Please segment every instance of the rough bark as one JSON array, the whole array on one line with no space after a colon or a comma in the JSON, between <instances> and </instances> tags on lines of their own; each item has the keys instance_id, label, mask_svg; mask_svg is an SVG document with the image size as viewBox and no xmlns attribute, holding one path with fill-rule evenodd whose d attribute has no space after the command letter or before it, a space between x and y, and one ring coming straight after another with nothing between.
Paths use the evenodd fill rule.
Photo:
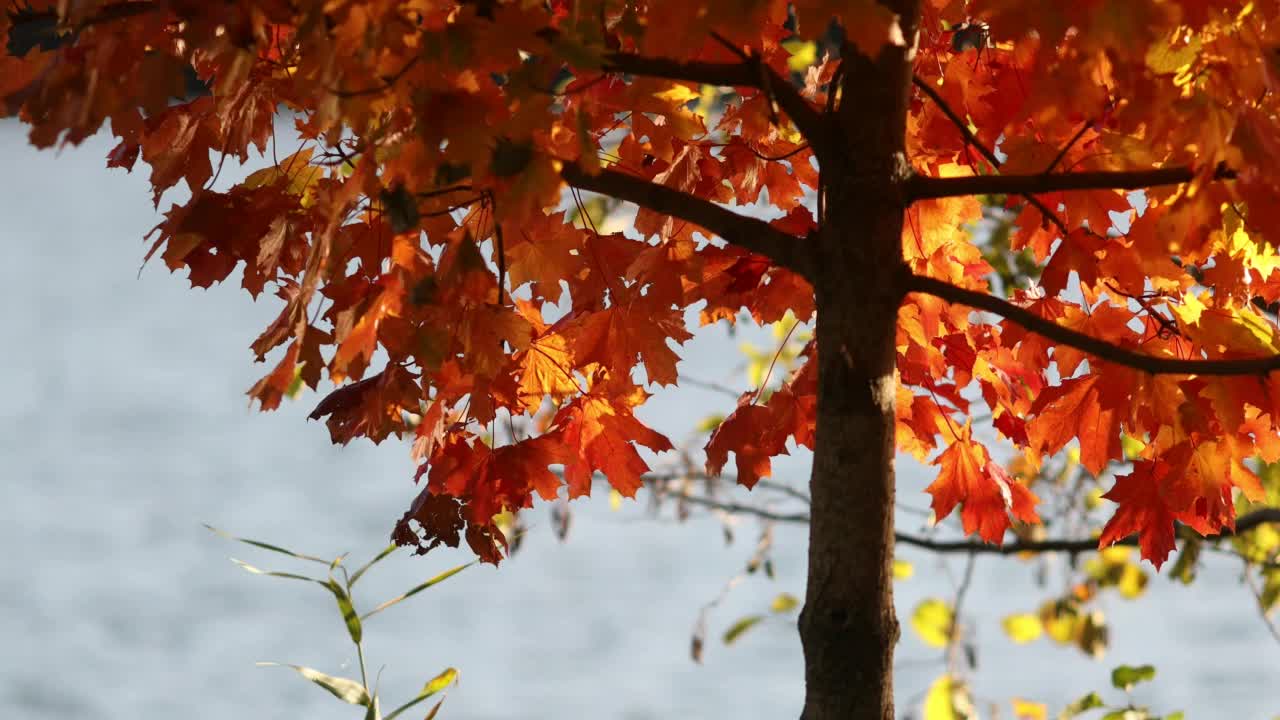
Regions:
<instances>
[{"instance_id":1,"label":"rough bark","mask_svg":"<svg viewBox=\"0 0 1280 720\"><path fill-rule=\"evenodd\" d=\"M893 604L891 569L894 549L894 466L895 332L898 307L903 296L901 240L906 183L911 173L905 154L905 117L911 79L911 49L889 46L874 61L846 47L841 101L834 119L844 143L839 162L823 167L826 214L819 235L813 278L816 293L819 383L817 435L810 487L812 504L806 600L799 624L806 665L806 695L802 720L891 720L894 716L892 666L899 628ZM907 38L914 38L916 1L892 2Z\"/></svg>"}]
</instances>

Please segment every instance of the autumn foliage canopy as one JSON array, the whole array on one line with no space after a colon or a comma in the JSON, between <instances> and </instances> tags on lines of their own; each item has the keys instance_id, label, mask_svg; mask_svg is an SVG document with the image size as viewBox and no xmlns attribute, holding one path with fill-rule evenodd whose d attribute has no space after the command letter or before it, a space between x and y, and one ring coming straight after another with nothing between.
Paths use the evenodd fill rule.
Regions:
<instances>
[{"instance_id":1,"label":"autumn foliage canopy","mask_svg":"<svg viewBox=\"0 0 1280 720\"><path fill-rule=\"evenodd\" d=\"M157 206L164 192L184 182L191 198L166 209L147 254L203 288L235 276L251 295L278 297L281 313L250 345L267 372L249 393L266 411L301 384L329 393L312 416L325 419L334 442L410 436L423 490L394 529L396 541L422 549L465 541L483 559L497 563L506 540L493 517L541 499L589 494L597 472L623 495L634 496L648 467L638 450L669 451L672 443L633 414L654 389L678 383L679 345L692 336L686 316L708 323L814 317L810 248L823 222L821 155L839 155L820 120L839 104L841 62L828 39L837 32L870 58L886 46L916 45L905 145L911 169L900 266L881 269L908 289L897 316L896 446L939 468L930 490L938 519L958 510L966 531L998 544L1013 522L1038 522L1035 489L998 463L984 436L1012 444L1028 467L1076 442L1081 464L1096 475L1113 460L1133 461L1106 496L1117 504L1101 544L1139 533L1143 555L1159 565L1173 548L1175 522L1209 535L1233 528L1237 495L1260 501L1262 489L1246 459L1280 460L1280 338L1272 312L1280 297L1280 126L1280 11L1276 3L1223 0L925 0L915 37L904 37L898 15L874 0L648 0L229 0L35 0L0 18L0 38L19 22L49 19L62 41L0 58L0 104L29 124L36 146L78 143L108 125L118 141L106 164L149 174ZM800 369L773 393L747 393L705 446L710 473L733 463L744 486L769 474L771 457L814 443L818 377L812 344ZM638 204L631 232L606 232L594 224L582 191ZM227 158L266 165L225 191L213 187ZM504 444L485 440L515 416L533 430ZM193 99L183 89L189 67L210 89ZM993 209L1009 218L998 233L978 233Z\"/></svg>"}]
</instances>

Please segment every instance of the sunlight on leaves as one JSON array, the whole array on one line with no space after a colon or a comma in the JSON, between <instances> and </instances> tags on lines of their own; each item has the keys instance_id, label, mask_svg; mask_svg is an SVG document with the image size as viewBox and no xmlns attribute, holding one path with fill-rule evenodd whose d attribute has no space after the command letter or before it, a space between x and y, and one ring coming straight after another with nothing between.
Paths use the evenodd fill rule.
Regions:
<instances>
[{"instance_id":1,"label":"sunlight on leaves","mask_svg":"<svg viewBox=\"0 0 1280 720\"><path fill-rule=\"evenodd\" d=\"M953 627L953 614L950 605L942 600L934 598L925 600L917 605L911 616L911 623L913 628L925 644L935 647L945 647L949 642Z\"/></svg>"},{"instance_id":2,"label":"sunlight on leaves","mask_svg":"<svg viewBox=\"0 0 1280 720\"><path fill-rule=\"evenodd\" d=\"M1022 644L1031 642L1039 638L1045 632L1039 616L1028 613L1008 615L1002 621L1002 626L1005 632L1015 643Z\"/></svg>"}]
</instances>

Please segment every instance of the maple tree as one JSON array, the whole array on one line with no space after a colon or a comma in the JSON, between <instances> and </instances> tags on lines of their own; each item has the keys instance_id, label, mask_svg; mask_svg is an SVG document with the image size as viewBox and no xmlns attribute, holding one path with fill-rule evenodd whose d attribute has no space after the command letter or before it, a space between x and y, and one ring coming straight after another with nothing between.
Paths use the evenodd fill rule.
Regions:
<instances>
[{"instance_id":1,"label":"maple tree","mask_svg":"<svg viewBox=\"0 0 1280 720\"><path fill-rule=\"evenodd\" d=\"M797 318L816 322L798 368L777 391L747 393L706 443L707 471L718 474L733 454L739 483L751 488L791 444L812 449L809 574L799 626L806 660L805 718L892 718L894 458L898 449L939 466L930 491L937 520L957 510L965 531L997 545L1014 526L1039 521L1034 477L1042 459L1078 442L1079 463L1095 477L1114 462L1132 462L1106 495L1117 507L1092 547L1136 537L1143 556L1159 566L1174 548L1177 524L1207 535L1235 531L1237 505L1254 510L1248 528L1275 520L1251 461L1280 461L1280 343L1273 311L1280 300L1280 259L1270 238L1280 224L1276 82L1280 79L1280 2L1224 0L751 0L456 0L31 0L0 20L0 36L22 22L49 21L57 41L0 59L3 111L29 122L33 144L79 143L108 123L119 140L108 166L149 165L154 199L184 180L192 198L165 211L149 253L204 288L240 270L246 291L279 296L282 311L250 347L274 365L249 394L268 411L299 385L337 384L311 416L325 419L334 441L411 436L422 492L394 528L394 540L422 551L465 541L483 561L498 563L507 540L494 517L542 499L586 495L597 472L626 497L639 490L648 467L637 448L661 452L673 446L634 417L651 388L678 382L676 346L691 337L683 313L696 306L704 323ZM598 232L583 204L581 190L638 205L633 234ZM1030 473L1008 473L966 416L978 401ZM274 161L226 191L212 189L223 160L259 153ZM282 109L296 115L297 151L278 154L273 121ZM993 208L1004 215L999 242L978 243L969 228ZM529 418L529 434L491 445L486 428L514 417ZM1066 549L1064 542L1018 539L1017 550ZM732 209L758 202L775 208L770 220ZM183 97L191 68L210 93Z\"/></svg>"}]
</instances>

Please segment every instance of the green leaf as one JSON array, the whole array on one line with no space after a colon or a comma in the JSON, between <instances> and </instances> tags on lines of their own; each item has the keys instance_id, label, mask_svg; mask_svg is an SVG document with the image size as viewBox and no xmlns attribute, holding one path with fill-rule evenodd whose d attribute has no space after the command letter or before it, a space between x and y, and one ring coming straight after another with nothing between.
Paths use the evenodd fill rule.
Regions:
<instances>
[{"instance_id":1,"label":"green leaf","mask_svg":"<svg viewBox=\"0 0 1280 720\"><path fill-rule=\"evenodd\" d=\"M269 662L258 662L257 667L291 667L305 678L325 689L341 700L350 704L365 706L369 705L371 699L369 694L362 684L350 679L328 675L308 667L293 664Z\"/></svg>"},{"instance_id":2,"label":"green leaf","mask_svg":"<svg viewBox=\"0 0 1280 720\"><path fill-rule=\"evenodd\" d=\"M1100 720L1149 720L1151 717L1148 711L1144 708L1133 708L1132 707L1114 710L1104 715Z\"/></svg>"},{"instance_id":3,"label":"green leaf","mask_svg":"<svg viewBox=\"0 0 1280 720\"><path fill-rule=\"evenodd\" d=\"M1059 720L1069 720L1083 713L1093 709L1104 707L1104 703L1100 697L1096 692L1091 692L1066 706L1060 715L1058 716Z\"/></svg>"},{"instance_id":4,"label":"green leaf","mask_svg":"<svg viewBox=\"0 0 1280 720\"><path fill-rule=\"evenodd\" d=\"M770 608L773 613L784 613L793 610L799 606L799 600L793 595L784 592L776 596L771 603Z\"/></svg>"},{"instance_id":5,"label":"green leaf","mask_svg":"<svg viewBox=\"0 0 1280 720\"><path fill-rule=\"evenodd\" d=\"M1026 613L1007 615L1002 621L1002 625L1005 632L1015 643L1022 644L1034 641L1043 634L1043 625L1038 615Z\"/></svg>"},{"instance_id":6,"label":"green leaf","mask_svg":"<svg viewBox=\"0 0 1280 720\"><path fill-rule=\"evenodd\" d=\"M950 640L954 619L951 607L942 600L934 598L925 600L918 604L913 613L911 619L912 626L925 643L934 647L945 647Z\"/></svg>"},{"instance_id":7,"label":"green leaf","mask_svg":"<svg viewBox=\"0 0 1280 720\"><path fill-rule=\"evenodd\" d=\"M359 618L363 620L412 596L458 573L475 563L473 561L447 570L402 594L383 603Z\"/></svg>"},{"instance_id":8,"label":"green leaf","mask_svg":"<svg viewBox=\"0 0 1280 720\"><path fill-rule=\"evenodd\" d=\"M1113 669L1111 676L1112 683L1115 688L1127 691L1140 682L1148 681L1154 678L1156 670L1152 665L1131 666L1122 665Z\"/></svg>"},{"instance_id":9,"label":"green leaf","mask_svg":"<svg viewBox=\"0 0 1280 720\"><path fill-rule=\"evenodd\" d=\"M203 526L218 536L289 556L294 558L329 565L331 561L314 556L295 552L279 546L251 539L234 536L210 525L206 523Z\"/></svg>"},{"instance_id":10,"label":"green leaf","mask_svg":"<svg viewBox=\"0 0 1280 720\"><path fill-rule=\"evenodd\" d=\"M358 569L352 574L349 580L349 585L354 585L364 573L374 565L388 556L398 548L397 544L391 543L376 556Z\"/></svg>"},{"instance_id":11,"label":"green leaf","mask_svg":"<svg viewBox=\"0 0 1280 720\"><path fill-rule=\"evenodd\" d=\"M760 615L752 615L741 618L727 629L723 636L723 642L727 645L731 644L741 637L744 633L762 621L764 617Z\"/></svg>"},{"instance_id":12,"label":"green leaf","mask_svg":"<svg viewBox=\"0 0 1280 720\"><path fill-rule=\"evenodd\" d=\"M247 571L253 574L314 582L327 587L323 581L313 578L293 573L274 571L269 571L261 569L235 558L230 558L231 561Z\"/></svg>"},{"instance_id":13,"label":"green leaf","mask_svg":"<svg viewBox=\"0 0 1280 720\"><path fill-rule=\"evenodd\" d=\"M407 710L443 690L455 682L459 672L454 668L450 667L441 672L426 683L417 696L399 707L386 716L384 720L392 720ZM427 717L432 717L443 700L442 699Z\"/></svg>"},{"instance_id":14,"label":"green leaf","mask_svg":"<svg viewBox=\"0 0 1280 720\"><path fill-rule=\"evenodd\" d=\"M442 690L455 682L459 672L455 668L449 667L427 682L422 691L424 697L432 695Z\"/></svg>"},{"instance_id":15,"label":"green leaf","mask_svg":"<svg viewBox=\"0 0 1280 720\"><path fill-rule=\"evenodd\" d=\"M353 602L345 589L331 576L326 585L334 595L352 641L358 645L362 639L362 627L360 619L354 608Z\"/></svg>"}]
</instances>

